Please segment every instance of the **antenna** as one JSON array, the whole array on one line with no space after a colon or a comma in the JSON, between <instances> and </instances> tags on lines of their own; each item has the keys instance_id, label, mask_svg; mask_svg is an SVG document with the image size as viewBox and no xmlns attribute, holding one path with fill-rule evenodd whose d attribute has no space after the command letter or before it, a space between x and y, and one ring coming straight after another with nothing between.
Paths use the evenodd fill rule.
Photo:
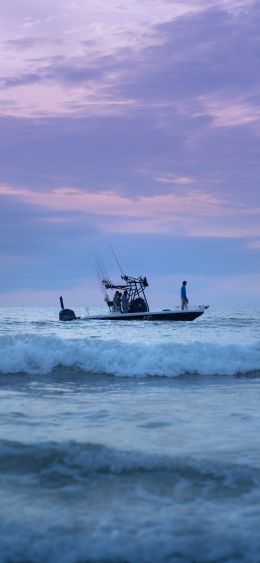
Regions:
<instances>
[{"instance_id":1,"label":"antenna","mask_svg":"<svg viewBox=\"0 0 260 563\"><path fill-rule=\"evenodd\" d=\"M121 272L122 276L124 276L124 273L119 262L115 253L111 245L109 243L109 247L114 257Z\"/></svg>"}]
</instances>

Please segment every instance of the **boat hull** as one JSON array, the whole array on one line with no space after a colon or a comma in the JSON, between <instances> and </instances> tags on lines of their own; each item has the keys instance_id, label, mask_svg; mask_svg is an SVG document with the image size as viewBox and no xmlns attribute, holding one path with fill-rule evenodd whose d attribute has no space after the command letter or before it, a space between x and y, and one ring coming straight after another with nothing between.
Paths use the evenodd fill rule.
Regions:
<instances>
[{"instance_id":1,"label":"boat hull","mask_svg":"<svg viewBox=\"0 0 260 563\"><path fill-rule=\"evenodd\" d=\"M92 316L89 317L89 319L96 320L105 320L128 321L135 321L139 320L144 321L192 321L200 316L204 313L205 309L206 308L202 307L195 310L177 311L167 311L135 313L114 313Z\"/></svg>"}]
</instances>

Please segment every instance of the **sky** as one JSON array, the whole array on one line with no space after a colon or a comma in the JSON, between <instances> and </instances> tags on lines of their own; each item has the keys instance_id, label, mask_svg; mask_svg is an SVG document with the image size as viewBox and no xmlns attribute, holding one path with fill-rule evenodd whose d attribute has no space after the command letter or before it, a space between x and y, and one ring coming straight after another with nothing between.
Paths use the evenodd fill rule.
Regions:
<instances>
[{"instance_id":1,"label":"sky","mask_svg":"<svg viewBox=\"0 0 260 563\"><path fill-rule=\"evenodd\" d=\"M208 304L214 307L260 307L260 291L260 4L258 0L46 0L41 3L30 0L0 0L1 21L0 78L0 306L56 306L62 293L66 305L104 306L96 271L98 262L116 283L120 280L120 273L110 248L114 249L123 271L130 275L147 275L149 283L148 294L150 305L171 307L179 304L182 279L188 280L187 292L192 304Z\"/></svg>"}]
</instances>

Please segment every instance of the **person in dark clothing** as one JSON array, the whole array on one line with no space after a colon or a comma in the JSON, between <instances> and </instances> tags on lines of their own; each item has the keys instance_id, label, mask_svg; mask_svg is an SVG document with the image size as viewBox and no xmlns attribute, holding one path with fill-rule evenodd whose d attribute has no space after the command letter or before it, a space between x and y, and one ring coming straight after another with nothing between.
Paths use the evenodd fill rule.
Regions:
<instances>
[{"instance_id":1,"label":"person in dark clothing","mask_svg":"<svg viewBox=\"0 0 260 563\"><path fill-rule=\"evenodd\" d=\"M123 313L127 313L128 311L129 306L129 302L127 290L125 290L122 297L121 303L122 311Z\"/></svg>"},{"instance_id":2,"label":"person in dark clothing","mask_svg":"<svg viewBox=\"0 0 260 563\"><path fill-rule=\"evenodd\" d=\"M183 281L181 288L181 308L182 310L187 309L188 304L188 300L186 291L186 287L187 281Z\"/></svg>"},{"instance_id":3,"label":"person in dark clothing","mask_svg":"<svg viewBox=\"0 0 260 563\"><path fill-rule=\"evenodd\" d=\"M118 311L116 312L120 311L121 313L121 295L119 291L116 291L114 296L113 299L113 307L115 312Z\"/></svg>"}]
</instances>

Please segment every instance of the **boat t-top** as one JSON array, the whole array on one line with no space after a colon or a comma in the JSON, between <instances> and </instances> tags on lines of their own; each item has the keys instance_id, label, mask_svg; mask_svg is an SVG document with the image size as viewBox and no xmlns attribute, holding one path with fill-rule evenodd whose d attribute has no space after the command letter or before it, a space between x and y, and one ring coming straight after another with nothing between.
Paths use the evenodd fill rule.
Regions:
<instances>
[{"instance_id":1,"label":"boat t-top","mask_svg":"<svg viewBox=\"0 0 260 563\"><path fill-rule=\"evenodd\" d=\"M88 315L88 320L130 321L134 320L149 321L192 321L202 315L208 307L203 305L193 308L187 308L184 310L176 308L174 310L168 309L150 311L147 299L145 294L145 290L148 286L147 276L134 277L122 274L121 277L122 282L115 285L107 275L101 279L101 287L104 295L104 299L109 309L109 313L102 313L94 315ZM62 296L60 297L61 309L59 316L60 321L69 321L78 319L73 310L64 308ZM122 292L124 296L122 299Z\"/></svg>"},{"instance_id":2,"label":"boat t-top","mask_svg":"<svg viewBox=\"0 0 260 563\"><path fill-rule=\"evenodd\" d=\"M149 305L146 297L145 290L148 286L147 276L134 277L127 275L121 275L122 283L114 284L107 275L101 280L101 284L104 295L104 299L109 309L109 313L99 314L89 317L98 320L142 320L163 321L167 320L176 321L191 321L203 314L207 306L200 306L196 308L182 310L178 309L172 310L168 309L164 309L160 311L150 311ZM123 307L123 298L121 302L122 293L126 296L128 306L126 311ZM117 292L117 299L111 297L108 292Z\"/></svg>"}]
</instances>

